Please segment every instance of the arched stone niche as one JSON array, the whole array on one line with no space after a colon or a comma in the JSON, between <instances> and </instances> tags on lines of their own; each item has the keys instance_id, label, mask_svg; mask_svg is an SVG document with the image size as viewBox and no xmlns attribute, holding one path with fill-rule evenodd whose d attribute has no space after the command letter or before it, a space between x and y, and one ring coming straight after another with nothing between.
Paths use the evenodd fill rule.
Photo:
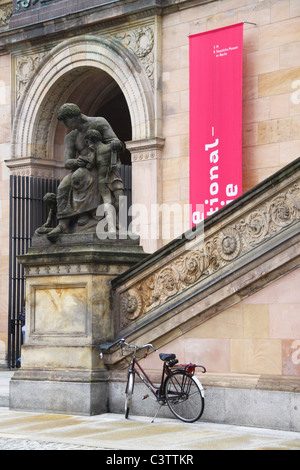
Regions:
<instances>
[{"instance_id":1,"label":"arched stone niche","mask_svg":"<svg viewBox=\"0 0 300 470\"><path fill-rule=\"evenodd\" d=\"M88 75L97 69L105 82L105 76L110 76L110 82L103 84L109 88L114 81L121 90L127 103L130 115L132 132L132 141L126 143L132 155L132 189L133 203L144 205L147 214L151 214L151 204L161 204L161 156L164 140L155 134L160 117L156 116L159 106L154 104L156 99L149 79L145 70L136 55L118 41L96 36L86 35L63 41L43 57L25 88L18 102L13 125L11 159L7 164L11 171L15 173L25 168L25 173L35 176L60 177L59 170L64 169L57 143L58 124L57 119L57 111L62 104L68 101L74 90L78 89L81 82L86 82ZM154 240L142 240L145 250L153 252L160 246L159 236ZM148 234L152 222L146 221ZM133 226L139 234L142 228ZM145 149L151 158L145 158ZM155 233L160 232L159 227Z\"/></svg>"},{"instance_id":2,"label":"arched stone niche","mask_svg":"<svg viewBox=\"0 0 300 470\"><path fill-rule=\"evenodd\" d=\"M42 59L36 71L26 87L17 107L14 121L12 141L12 158L27 158L54 159L54 135L56 128L56 114L59 107L71 95L70 90L93 68L97 68L107 73L114 79L121 89L127 102L130 113L132 126L132 140L147 139L153 137L155 117L154 112L152 89L147 75L136 57L119 43L104 38L91 36L83 36L65 41L54 48Z\"/></svg>"}]
</instances>

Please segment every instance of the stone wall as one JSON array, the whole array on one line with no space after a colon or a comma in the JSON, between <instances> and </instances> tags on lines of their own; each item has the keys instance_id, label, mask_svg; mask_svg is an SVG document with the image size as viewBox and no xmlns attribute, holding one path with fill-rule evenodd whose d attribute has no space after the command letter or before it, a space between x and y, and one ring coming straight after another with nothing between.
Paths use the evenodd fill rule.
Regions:
<instances>
[{"instance_id":1,"label":"stone wall","mask_svg":"<svg viewBox=\"0 0 300 470\"><path fill-rule=\"evenodd\" d=\"M180 364L194 363L205 366L208 372L203 375L198 369L197 376L206 389L206 408L202 419L215 422L299 430L300 370L300 331L299 314L300 298L298 286L300 278L300 238L299 234L300 214L300 158L292 163L207 219L204 233L190 242L191 231L187 233L187 239L173 241L138 265L113 280L116 318L119 314L119 337L126 337L127 342L139 345L153 343L160 353L176 354ZM112 350L105 361L111 371L111 400L116 392L121 389L126 376L124 358ZM161 376L162 363L156 351L140 362L142 366L158 384ZM135 403L139 405L145 389L142 385Z\"/></svg>"},{"instance_id":2,"label":"stone wall","mask_svg":"<svg viewBox=\"0 0 300 470\"><path fill-rule=\"evenodd\" d=\"M300 377L300 342L299 335L300 327L298 311L299 311L300 300L297 287L300 279L300 269L278 280L269 286L205 322L179 338L170 342L167 346L160 348L160 352L176 352L180 362L193 362L205 365L209 373L216 376L220 382L230 375L244 374L244 380L257 384L261 375ZM154 354L145 362L145 366L155 369L160 370L161 362ZM251 378L246 376L251 373Z\"/></svg>"},{"instance_id":3,"label":"stone wall","mask_svg":"<svg viewBox=\"0 0 300 470\"><path fill-rule=\"evenodd\" d=\"M298 0L275 0L267 1L241 0L213 1L190 8L175 11L163 17L162 56L163 108L163 135L166 139L162 162L163 202L170 204L179 203L188 205L189 199L189 53L188 36L221 27L241 22L252 22L256 25L244 23L243 127L243 191L248 190L296 158L300 155L300 26L300 4ZM174 230L175 237L180 231L180 226Z\"/></svg>"},{"instance_id":4,"label":"stone wall","mask_svg":"<svg viewBox=\"0 0 300 470\"><path fill-rule=\"evenodd\" d=\"M181 362L196 362L206 366L209 373L204 380L214 384L227 383L231 386L237 382L247 388L270 388L299 391L300 356L299 315L300 298L298 286L300 275L299 260L300 186L299 159L216 213L207 220L204 231L191 240L191 231L186 233L186 237L171 243L136 267L128 271L113 281L116 319L119 314L119 335L139 344L153 343L162 352L175 353ZM149 359L148 367L158 371L162 365L154 353Z\"/></svg>"},{"instance_id":5,"label":"stone wall","mask_svg":"<svg viewBox=\"0 0 300 470\"><path fill-rule=\"evenodd\" d=\"M187 224L182 215L182 207L189 202L189 53L188 36L216 28L244 21L243 162L244 191L248 190L299 156L300 152L299 128L300 124L300 32L300 8L298 0L193 0L165 1L163 7L153 0L146 2L141 0L116 2L110 5L92 0L86 3L90 8L85 12L76 12L80 2L73 2L66 18L62 18L60 9L65 1L53 1L40 8L41 3L36 3L32 11L28 8L14 14L9 23L12 2L0 0L0 109L1 115L0 150L0 361L7 335L8 288L9 170L4 162L11 159L11 126L16 124L15 114L23 88L32 79L32 98L41 97L36 110L29 119L24 121L25 131L20 127L15 134L15 160L10 162L11 171L17 172L21 166L18 149L24 136L29 139L24 145L26 156L26 174L43 174L54 177L63 164L53 158L53 147L41 141L48 160L32 154L31 137L35 146L41 150L39 139L45 135L36 131L58 106L48 105L59 97L61 90L67 98L67 89L77 76L79 66L87 71L96 64L102 72L105 64L82 52L88 43L76 38L87 35L88 40L118 43L121 47L106 54L112 61L119 52L131 60L128 69L110 66L109 72L126 92L127 101L133 120L133 142L128 145L132 152L133 176L133 201L150 207L151 203L166 204L168 209L175 209L175 219L162 219L161 227L153 230L153 221L146 223L146 231L157 233L160 239L144 240L145 251L154 251L187 229ZM50 82L47 70L53 71L59 58L63 56L63 43L66 47L66 60L69 64L68 75L62 68L59 72L62 81ZM133 85L132 99L129 99L133 76L127 77L131 69L139 79L143 74L143 86ZM34 105L34 100L28 95L23 111L23 117ZM52 121L49 144L55 142L56 124ZM37 16L36 28L28 27L32 12ZM7 31L10 24L16 28L13 33ZM139 65L144 73L136 73ZM52 21L48 19L55 14L57 18ZM145 184L139 184L142 176Z\"/></svg>"}]
</instances>

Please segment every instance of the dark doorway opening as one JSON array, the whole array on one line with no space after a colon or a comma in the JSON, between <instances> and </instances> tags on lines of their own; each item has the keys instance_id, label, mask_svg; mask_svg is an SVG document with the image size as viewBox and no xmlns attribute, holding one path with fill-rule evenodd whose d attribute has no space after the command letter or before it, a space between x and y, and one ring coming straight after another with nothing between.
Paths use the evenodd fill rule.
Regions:
<instances>
[{"instance_id":1,"label":"dark doorway opening","mask_svg":"<svg viewBox=\"0 0 300 470\"><path fill-rule=\"evenodd\" d=\"M115 133L122 142L132 141L132 126L130 113L126 99L121 89L115 80L103 70L95 69L83 69L82 75L76 80L67 100L69 102L77 104L83 113L89 116L100 116L105 118L109 122ZM122 164L127 165L131 165L130 151L126 151L122 158ZM60 142L56 142L61 146L63 133L59 125L57 135Z\"/></svg>"},{"instance_id":2,"label":"dark doorway opening","mask_svg":"<svg viewBox=\"0 0 300 470\"><path fill-rule=\"evenodd\" d=\"M120 89L120 92L96 111L95 115L104 117L112 126L119 139L124 142L132 140L132 136L131 121L129 111L125 98L123 94ZM131 165L131 157L130 153L127 149L122 158L122 164L127 165Z\"/></svg>"}]
</instances>

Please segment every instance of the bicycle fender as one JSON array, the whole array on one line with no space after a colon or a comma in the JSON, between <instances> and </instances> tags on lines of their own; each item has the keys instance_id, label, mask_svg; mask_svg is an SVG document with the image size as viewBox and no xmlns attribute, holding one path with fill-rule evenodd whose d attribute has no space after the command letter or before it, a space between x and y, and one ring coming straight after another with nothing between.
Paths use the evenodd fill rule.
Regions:
<instances>
[{"instance_id":1,"label":"bicycle fender","mask_svg":"<svg viewBox=\"0 0 300 470\"><path fill-rule=\"evenodd\" d=\"M193 376L193 379L196 383L200 390L201 395L204 399L205 397L205 392L203 387L199 380L198 381L197 377Z\"/></svg>"},{"instance_id":2,"label":"bicycle fender","mask_svg":"<svg viewBox=\"0 0 300 470\"><path fill-rule=\"evenodd\" d=\"M135 378L135 373L133 371L129 371L128 374L126 386L125 393L126 395L128 391L129 380L131 375L132 375L133 385L134 388Z\"/></svg>"}]
</instances>

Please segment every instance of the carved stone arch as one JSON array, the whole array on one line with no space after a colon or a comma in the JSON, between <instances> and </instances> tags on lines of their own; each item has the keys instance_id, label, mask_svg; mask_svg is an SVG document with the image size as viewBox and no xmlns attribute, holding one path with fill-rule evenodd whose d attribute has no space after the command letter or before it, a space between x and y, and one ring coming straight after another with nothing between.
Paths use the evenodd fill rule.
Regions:
<instances>
[{"instance_id":1,"label":"carved stone arch","mask_svg":"<svg viewBox=\"0 0 300 470\"><path fill-rule=\"evenodd\" d=\"M122 91L128 104L131 119L133 140L149 139L153 137L155 116L154 115L153 95L150 82L145 71L134 54L119 43L105 38L87 35L67 40L52 49L41 61L37 69L27 85L17 107L14 123L12 141L12 158L23 158L54 159L53 150L54 135L57 123L56 118L57 110L68 98L73 88L77 86L79 81L93 68L104 71L114 79Z\"/></svg>"}]
</instances>

